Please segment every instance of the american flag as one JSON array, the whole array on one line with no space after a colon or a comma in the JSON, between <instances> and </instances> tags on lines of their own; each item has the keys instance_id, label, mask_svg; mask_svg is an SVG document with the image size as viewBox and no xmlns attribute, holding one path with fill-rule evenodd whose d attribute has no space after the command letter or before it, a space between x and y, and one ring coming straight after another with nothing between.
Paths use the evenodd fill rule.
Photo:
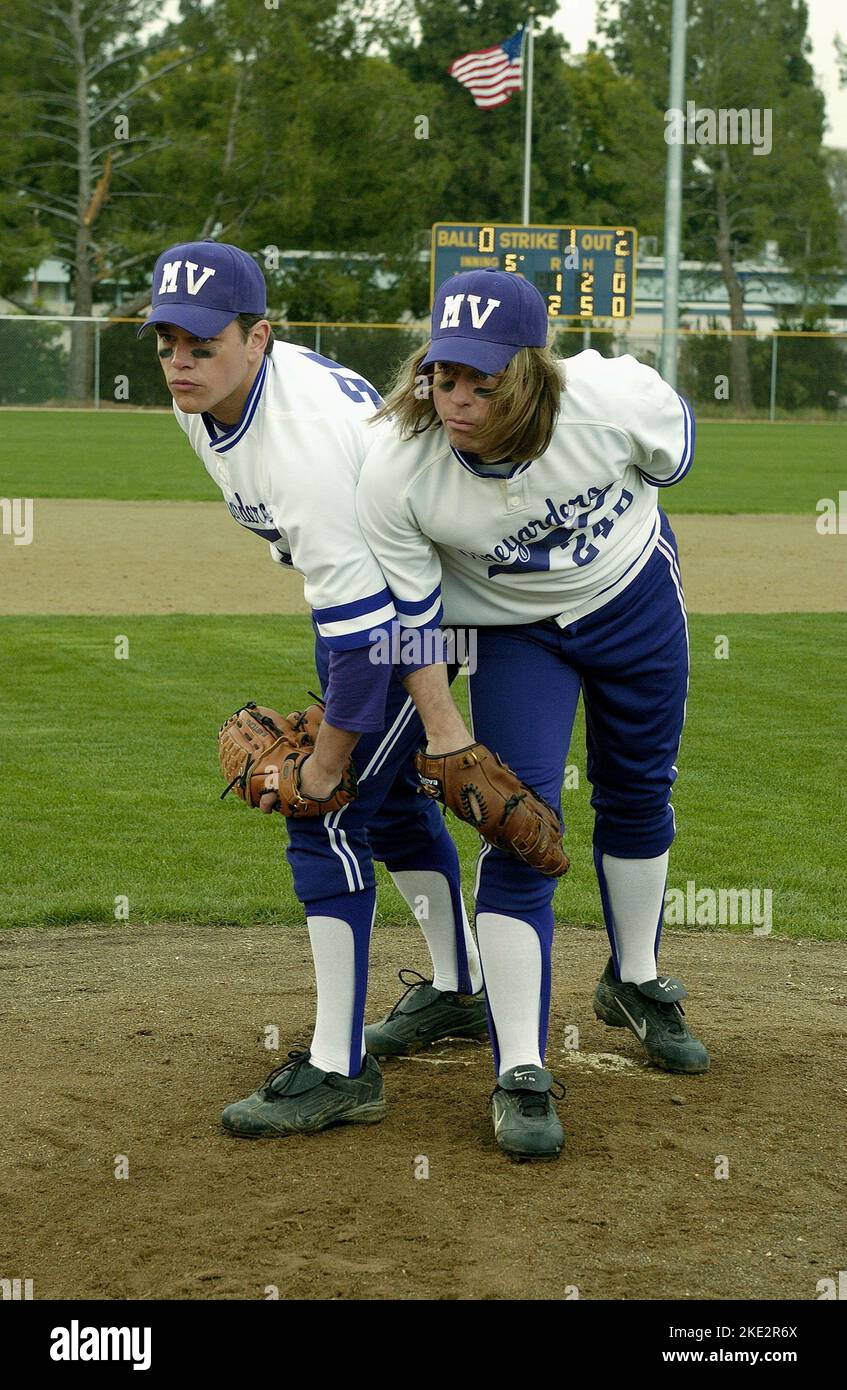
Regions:
<instances>
[{"instance_id":1,"label":"american flag","mask_svg":"<svg viewBox=\"0 0 847 1390\"><path fill-rule=\"evenodd\" d=\"M482 108L490 108L504 104L510 100L513 90L521 90L523 28L519 27L513 35L495 46L463 55L453 61L448 70L450 75L470 90L476 105Z\"/></svg>"}]
</instances>

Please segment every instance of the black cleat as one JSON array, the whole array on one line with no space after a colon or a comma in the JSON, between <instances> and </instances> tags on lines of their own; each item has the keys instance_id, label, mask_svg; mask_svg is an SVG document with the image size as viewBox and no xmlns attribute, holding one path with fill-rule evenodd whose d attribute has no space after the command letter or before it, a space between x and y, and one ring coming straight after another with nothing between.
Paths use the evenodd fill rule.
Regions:
<instances>
[{"instance_id":1,"label":"black cleat","mask_svg":"<svg viewBox=\"0 0 847 1390\"><path fill-rule=\"evenodd\" d=\"M490 1108L493 1117L495 1137L500 1148L516 1160L540 1160L557 1158L564 1144L564 1132L552 1102L553 1077L548 1071L534 1064L515 1067L499 1076L497 1086L491 1095ZM563 1087L557 1099L565 1094Z\"/></svg>"},{"instance_id":2,"label":"black cleat","mask_svg":"<svg viewBox=\"0 0 847 1390\"><path fill-rule=\"evenodd\" d=\"M639 984L621 982L615 979L611 957L596 988L593 1004L596 1017L610 1026L629 1028L641 1042L651 1062L666 1071L695 1074L706 1072L710 1064L709 1054L702 1042L691 1034L684 1020L684 1012L678 1001L689 997L681 982L671 977L662 977Z\"/></svg>"},{"instance_id":3,"label":"black cleat","mask_svg":"<svg viewBox=\"0 0 847 1390\"><path fill-rule=\"evenodd\" d=\"M290 1052L290 1061L272 1072L260 1088L246 1099L227 1106L223 1113L222 1124L233 1135L246 1138L271 1138L314 1133L332 1126L346 1123L369 1124L381 1121L386 1112L382 1074L375 1059L366 1057L360 1076L348 1078L338 1073L328 1073L312 1065L309 1052Z\"/></svg>"},{"instance_id":4,"label":"black cleat","mask_svg":"<svg viewBox=\"0 0 847 1390\"><path fill-rule=\"evenodd\" d=\"M488 1027L484 990L475 995L464 995L454 992L436 990L431 982L411 970L401 970L398 975L407 988L400 1000L381 1021L365 1027L364 1034L367 1053L379 1057L409 1055L434 1042L448 1038L478 1037L487 1034ZM407 975L417 977L409 982Z\"/></svg>"}]
</instances>

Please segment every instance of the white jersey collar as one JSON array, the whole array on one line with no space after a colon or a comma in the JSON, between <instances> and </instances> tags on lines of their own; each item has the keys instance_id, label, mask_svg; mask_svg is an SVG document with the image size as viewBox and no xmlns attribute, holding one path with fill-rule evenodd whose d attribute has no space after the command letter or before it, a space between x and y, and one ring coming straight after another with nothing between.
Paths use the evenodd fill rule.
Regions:
<instances>
[{"instance_id":1,"label":"white jersey collar","mask_svg":"<svg viewBox=\"0 0 847 1390\"><path fill-rule=\"evenodd\" d=\"M478 455L471 453L464 453L451 445L451 450L462 466L477 476L489 479L493 478L501 481L505 478L512 478L529 468L532 460L521 463L513 464L508 472L501 472L479 464Z\"/></svg>"}]
</instances>

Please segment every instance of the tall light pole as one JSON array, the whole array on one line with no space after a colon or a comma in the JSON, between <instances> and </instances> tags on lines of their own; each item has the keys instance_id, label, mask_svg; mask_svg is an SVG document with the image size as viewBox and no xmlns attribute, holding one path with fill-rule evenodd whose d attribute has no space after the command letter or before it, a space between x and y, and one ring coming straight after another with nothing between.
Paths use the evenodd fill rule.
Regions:
<instances>
[{"instance_id":1,"label":"tall light pole","mask_svg":"<svg viewBox=\"0 0 847 1390\"><path fill-rule=\"evenodd\" d=\"M665 380L675 388L677 379L679 285L682 186L682 144L678 139L668 143L667 157L664 236L664 260L661 371ZM685 73L687 0L673 0L669 100L669 109L685 112Z\"/></svg>"}]
</instances>

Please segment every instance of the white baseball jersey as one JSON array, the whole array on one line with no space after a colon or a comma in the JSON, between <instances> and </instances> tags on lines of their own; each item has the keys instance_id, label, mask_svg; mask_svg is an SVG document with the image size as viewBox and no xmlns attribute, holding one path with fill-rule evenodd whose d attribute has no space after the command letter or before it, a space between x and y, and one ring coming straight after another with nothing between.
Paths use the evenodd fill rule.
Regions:
<instances>
[{"instance_id":1,"label":"white baseball jersey","mask_svg":"<svg viewBox=\"0 0 847 1390\"><path fill-rule=\"evenodd\" d=\"M370 629L394 618L393 603L377 561L363 537L356 515L355 491L364 455L373 438L367 422L381 401L371 384L350 370L305 349L275 341L271 356L265 358L237 425L224 427L207 414L186 414L174 405L175 416L222 493L234 520L267 540L273 560L299 569L304 577L304 591L320 634L334 651L368 646Z\"/></svg>"},{"instance_id":2,"label":"white baseball jersey","mask_svg":"<svg viewBox=\"0 0 847 1390\"><path fill-rule=\"evenodd\" d=\"M444 427L435 426L413 441L402 441L391 423L372 427L375 437L362 470L357 497L360 521L392 592L400 622L407 627L427 627L440 621L460 625L520 624L555 618L563 626L603 606L630 584L650 558L659 532L658 489L680 481L693 457L694 421L688 404L652 369L628 355L607 360L591 349L561 363L564 379L560 414L548 450L530 463L487 467L450 446Z\"/></svg>"}]
</instances>

